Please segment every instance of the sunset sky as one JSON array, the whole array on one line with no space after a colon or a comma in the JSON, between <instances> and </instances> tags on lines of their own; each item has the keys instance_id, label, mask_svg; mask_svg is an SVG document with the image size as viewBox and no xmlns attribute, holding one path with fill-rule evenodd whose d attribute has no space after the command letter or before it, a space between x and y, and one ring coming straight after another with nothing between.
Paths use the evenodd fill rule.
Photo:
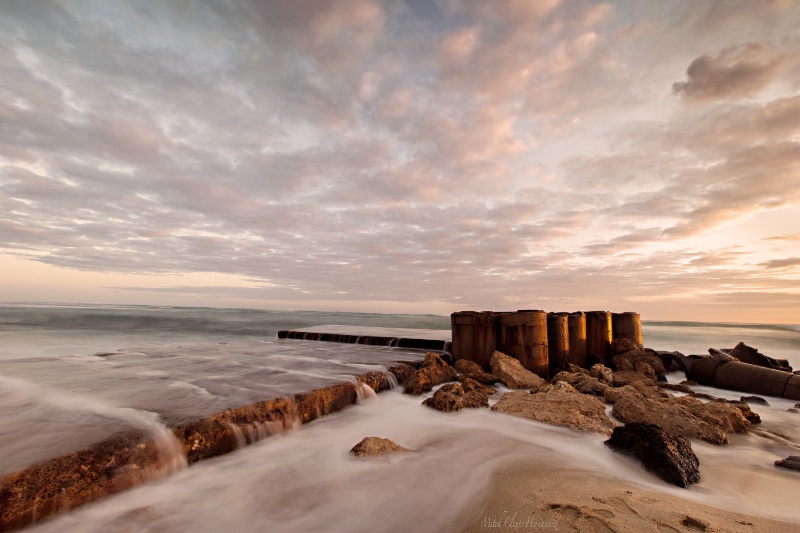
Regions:
<instances>
[{"instance_id":1,"label":"sunset sky","mask_svg":"<svg viewBox=\"0 0 800 533\"><path fill-rule=\"evenodd\" d=\"M0 2L0 301L112 303L449 314L461 309L632 310L649 319L800 323L800 3L789 1L504 1L398 0L149 2L68 0Z\"/></svg>"}]
</instances>

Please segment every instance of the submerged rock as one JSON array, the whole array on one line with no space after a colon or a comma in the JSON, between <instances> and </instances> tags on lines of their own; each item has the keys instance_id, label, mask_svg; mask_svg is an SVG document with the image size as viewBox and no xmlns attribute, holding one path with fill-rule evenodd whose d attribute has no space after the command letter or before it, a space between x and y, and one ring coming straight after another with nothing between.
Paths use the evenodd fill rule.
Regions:
<instances>
[{"instance_id":1,"label":"submerged rock","mask_svg":"<svg viewBox=\"0 0 800 533\"><path fill-rule=\"evenodd\" d=\"M450 412L457 411L463 408L471 408L488 407L488 395L476 390L465 391L461 384L457 383L448 383L439 388L433 396L421 402L427 406L445 412Z\"/></svg>"},{"instance_id":2,"label":"submerged rock","mask_svg":"<svg viewBox=\"0 0 800 533\"><path fill-rule=\"evenodd\" d=\"M542 387L539 392L531 393L523 391L516 391L505 394L492 406L492 410L498 412L530 419L535 421L585 432L609 434L616 425L605 413L605 404L596 398L579 392L567 383L560 381L554 384Z\"/></svg>"},{"instance_id":3,"label":"submerged rock","mask_svg":"<svg viewBox=\"0 0 800 533\"><path fill-rule=\"evenodd\" d=\"M414 371L406 381L404 387L404 392L408 394L420 395L431 390L435 386L448 381L452 381L456 379L456 370L450 366L434 352L428 352L422 365L418 370Z\"/></svg>"},{"instance_id":4,"label":"submerged rock","mask_svg":"<svg viewBox=\"0 0 800 533\"><path fill-rule=\"evenodd\" d=\"M490 364L493 374L508 387L512 389L521 389L525 388L536 389L545 385L547 381L530 371L524 368L518 360L499 351L495 351L491 357Z\"/></svg>"},{"instance_id":5,"label":"submerged rock","mask_svg":"<svg viewBox=\"0 0 800 533\"><path fill-rule=\"evenodd\" d=\"M685 438L672 436L656 425L640 423L631 423L614 429L610 439L604 443L614 450L636 457L643 465L647 469L666 481L680 487L685 487L699 481L699 462L689 443Z\"/></svg>"},{"instance_id":6,"label":"submerged rock","mask_svg":"<svg viewBox=\"0 0 800 533\"><path fill-rule=\"evenodd\" d=\"M386 455L392 453L411 451L388 439L376 437L365 437L349 451L357 457L380 456Z\"/></svg>"},{"instance_id":7,"label":"submerged rock","mask_svg":"<svg viewBox=\"0 0 800 533\"><path fill-rule=\"evenodd\" d=\"M487 385L491 385L497 382L498 378L492 374L486 373L481 366L474 362L466 359L460 359L455 362L455 368L458 373L460 373L459 380L462 381L467 378L470 378L480 383Z\"/></svg>"},{"instance_id":8,"label":"submerged rock","mask_svg":"<svg viewBox=\"0 0 800 533\"><path fill-rule=\"evenodd\" d=\"M796 471L800 471L800 456L788 456L786 459L775 461L775 466Z\"/></svg>"}]
</instances>

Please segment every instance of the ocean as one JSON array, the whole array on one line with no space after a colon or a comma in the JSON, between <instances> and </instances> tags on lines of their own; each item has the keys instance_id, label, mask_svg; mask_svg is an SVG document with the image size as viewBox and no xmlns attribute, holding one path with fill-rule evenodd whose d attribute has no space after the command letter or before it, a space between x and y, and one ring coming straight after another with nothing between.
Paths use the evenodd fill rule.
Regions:
<instances>
[{"instance_id":1,"label":"ocean","mask_svg":"<svg viewBox=\"0 0 800 533\"><path fill-rule=\"evenodd\" d=\"M534 457L619 477L651 489L687 497L718 506L777 518L799 519L794 500L798 474L774 469L772 463L800 450L754 434L730 435L731 444L723 447L692 443L701 461L701 482L688 490L672 488L601 444L604 439L480 410L445 414L420 406L421 398L405 396L395 389L361 401L356 406L226 455L187 467L167 427L230 408L346 381L370 370L383 370L395 360L422 358L421 352L385 347L278 339L277 331L328 325L393 329L427 329L432 337L449 338L450 317L437 316L132 306L0 304L0 475L82 448L122 429L144 429L161 440L167 458L164 478L80 508L32 528L43 531L449 531L462 514L482 499L492 473L503 466ZM729 348L742 341L800 369L800 328L792 325L755 325L646 321L643 326L646 347L692 354L706 353L707 348ZM800 443L800 415L788 412L794 402L770 398L770 406L753 406L765 423L794 443ZM365 436L387 437L417 453L384 461L355 461L347 451ZM742 394L699 387L700 391L736 399ZM684 380L683 374L672 373L669 381Z\"/></svg>"}]
</instances>

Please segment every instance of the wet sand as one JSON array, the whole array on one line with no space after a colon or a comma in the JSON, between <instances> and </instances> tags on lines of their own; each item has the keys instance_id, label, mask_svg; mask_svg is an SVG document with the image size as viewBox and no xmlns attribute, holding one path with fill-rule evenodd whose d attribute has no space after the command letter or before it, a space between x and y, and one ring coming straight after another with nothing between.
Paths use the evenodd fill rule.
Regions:
<instances>
[{"instance_id":1,"label":"wet sand","mask_svg":"<svg viewBox=\"0 0 800 533\"><path fill-rule=\"evenodd\" d=\"M800 531L800 517L793 523L734 512L668 494L656 492L619 480L593 473L576 470L547 469L531 464L526 464L503 469L493 476L487 494L462 515L454 529L463 533L484 533L490 531L560 531L588 533L632 532L653 533L713 532L724 533L786 533Z\"/></svg>"}]
</instances>

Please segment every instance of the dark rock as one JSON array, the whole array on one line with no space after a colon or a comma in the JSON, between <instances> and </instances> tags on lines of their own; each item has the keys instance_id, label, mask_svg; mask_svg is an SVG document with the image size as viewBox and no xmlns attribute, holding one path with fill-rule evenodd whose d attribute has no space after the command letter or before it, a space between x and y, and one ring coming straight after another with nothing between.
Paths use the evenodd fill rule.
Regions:
<instances>
[{"instance_id":1,"label":"dark rock","mask_svg":"<svg viewBox=\"0 0 800 533\"><path fill-rule=\"evenodd\" d=\"M577 373L589 375L589 370L574 364L570 363L568 367L567 371L573 373Z\"/></svg>"},{"instance_id":2,"label":"dark rock","mask_svg":"<svg viewBox=\"0 0 800 533\"><path fill-rule=\"evenodd\" d=\"M481 366L474 362L466 359L461 359L455 362L455 370L463 376L459 376L459 380L463 381L462 377L466 378L470 378L480 383L487 385L492 385L498 381L498 378L492 374L484 372Z\"/></svg>"},{"instance_id":3,"label":"dark rock","mask_svg":"<svg viewBox=\"0 0 800 533\"><path fill-rule=\"evenodd\" d=\"M439 388L433 396L423 401L422 404L444 412L450 412L457 411L463 408L471 408L488 407L488 395L475 390L467 391L458 383L448 383Z\"/></svg>"},{"instance_id":4,"label":"dark rock","mask_svg":"<svg viewBox=\"0 0 800 533\"><path fill-rule=\"evenodd\" d=\"M406 381L404 385L404 392L408 394L420 395L431 390L435 386L448 381L452 381L456 379L457 374L455 369L447 364L434 352L428 352L425 357L425 360L421 367L412 374Z\"/></svg>"},{"instance_id":5,"label":"dark rock","mask_svg":"<svg viewBox=\"0 0 800 533\"><path fill-rule=\"evenodd\" d=\"M758 352L758 350L740 342L733 349L728 352L730 356L737 358L740 361L750 364L783 371L791 373L792 369L788 364L784 366L781 362Z\"/></svg>"},{"instance_id":6,"label":"dark rock","mask_svg":"<svg viewBox=\"0 0 800 533\"><path fill-rule=\"evenodd\" d=\"M755 403L767 406L770 406L766 399L762 398L758 396L743 396L740 398L740 402L749 403L747 404Z\"/></svg>"},{"instance_id":7,"label":"dark rock","mask_svg":"<svg viewBox=\"0 0 800 533\"><path fill-rule=\"evenodd\" d=\"M595 397L580 393L573 387L567 383L560 381L556 383L544 386L534 393L519 391L504 394L497 403L492 406L493 411L513 415L556 426L566 427L585 432L598 432L608 434L616 425L605 413L605 405Z\"/></svg>"},{"instance_id":8,"label":"dark rock","mask_svg":"<svg viewBox=\"0 0 800 533\"><path fill-rule=\"evenodd\" d=\"M787 412L794 413L800 413L800 410L799 410L795 408L791 408L787 409Z\"/></svg>"},{"instance_id":9,"label":"dark rock","mask_svg":"<svg viewBox=\"0 0 800 533\"><path fill-rule=\"evenodd\" d=\"M669 483L682 487L698 482L700 478L699 473L699 462L691 447L690 443L684 438L671 436L657 425L638 423L631 423L614 429L610 439L604 443L617 451L636 457L650 471Z\"/></svg>"},{"instance_id":10,"label":"dark rock","mask_svg":"<svg viewBox=\"0 0 800 533\"><path fill-rule=\"evenodd\" d=\"M775 461L775 466L796 471L800 471L800 456L788 456L786 459Z\"/></svg>"},{"instance_id":11,"label":"dark rock","mask_svg":"<svg viewBox=\"0 0 800 533\"><path fill-rule=\"evenodd\" d=\"M388 439L376 437L365 437L349 451L357 457L362 457L381 456L393 453L411 451Z\"/></svg>"},{"instance_id":12,"label":"dark rock","mask_svg":"<svg viewBox=\"0 0 800 533\"><path fill-rule=\"evenodd\" d=\"M523 367L519 360L495 350L491 358L490 363L492 372L496 377L508 387L512 389L521 389L523 388L536 389L545 385L547 381Z\"/></svg>"},{"instance_id":13,"label":"dark rock","mask_svg":"<svg viewBox=\"0 0 800 533\"><path fill-rule=\"evenodd\" d=\"M658 386L663 389L670 390L687 394L691 395L695 393L691 388L686 385L681 384L659 383Z\"/></svg>"},{"instance_id":14,"label":"dark rock","mask_svg":"<svg viewBox=\"0 0 800 533\"><path fill-rule=\"evenodd\" d=\"M800 408L800 403L798 403L793 406L796 408Z\"/></svg>"},{"instance_id":15,"label":"dark rock","mask_svg":"<svg viewBox=\"0 0 800 533\"><path fill-rule=\"evenodd\" d=\"M691 517L686 515L681 522L682 525L690 529L693 529L698 531L705 532L709 529L710 523L704 520L699 519Z\"/></svg>"}]
</instances>

